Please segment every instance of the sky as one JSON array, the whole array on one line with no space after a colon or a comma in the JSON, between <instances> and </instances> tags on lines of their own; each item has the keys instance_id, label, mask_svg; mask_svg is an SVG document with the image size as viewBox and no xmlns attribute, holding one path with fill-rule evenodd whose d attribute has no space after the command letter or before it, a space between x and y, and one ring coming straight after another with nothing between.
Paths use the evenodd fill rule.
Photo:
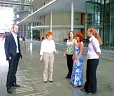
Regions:
<instances>
[{"instance_id":1,"label":"sky","mask_svg":"<svg viewBox=\"0 0 114 96\"><path fill-rule=\"evenodd\" d=\"M0 7L0 33L4 33L4 31L10 31L8 30L12 28L11 27L13 23L13 21L12 21L14 17L13 10L13 8L7 7ZM4 29L5 29L6 30L4 30Z\"/></svg>"}]
</instances>

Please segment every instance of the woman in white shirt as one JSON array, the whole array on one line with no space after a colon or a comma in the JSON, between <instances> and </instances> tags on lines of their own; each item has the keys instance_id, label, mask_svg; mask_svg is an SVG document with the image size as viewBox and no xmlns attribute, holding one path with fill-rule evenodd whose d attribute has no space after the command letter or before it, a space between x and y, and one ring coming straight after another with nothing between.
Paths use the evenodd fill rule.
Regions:
<instances>
[{"instance_id":1,"label":"woman in white shirt","mask_svg":"<svg viewBox=\"0 0 114 96\"><path fill-rule=\"evenodd\" d=\"M42 41L41 45L40 54L41 55L40 60L42 61L43 60L45 64L44 66L43 77L44 83L47 83L48 79L50 81L48 82L53 82L53 70L54 56L53 52L57 53L56 49L55 48L55 43L52 39L52 37L53 33L51 32L47 32L46 35L46 39Z\"/></svg>"},{"instance_id":2,"label":"woman in white shirt","mask_svg":"<svg viewBox=\"0 0 114 96\"><path fill-rule=\"evenodd\" d=\"M102 45L102 39L101 41L100 37L95 28L88 28L87 35L89 38L88 50L87 55L87 62L86 77L86 81L83 89L81 90L84 91L88 94L95 94L97 91L97 83L96 72L99 61L99 56L101 53L100 45Z\"/></svg>"}]
</instances>

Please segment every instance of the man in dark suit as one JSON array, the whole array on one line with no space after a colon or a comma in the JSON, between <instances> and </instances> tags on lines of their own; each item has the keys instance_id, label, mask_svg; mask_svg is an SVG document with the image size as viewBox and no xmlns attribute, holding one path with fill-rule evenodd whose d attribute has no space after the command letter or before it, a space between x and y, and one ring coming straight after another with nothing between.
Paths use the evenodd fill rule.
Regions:
<instances>
[{"instance_id":1,"label":"man in dark suit","mask_svg":"<svg viewBox=\"0 0 114 96\"><path fill-rule=\"evenodd\" d=\"M4 45L5 48L6 60L8 60L9 64L9 68L7 76L7 80L6 84L7 90L8 93L12 94L12 89L11 88L12 86L16 87L20 87L20 85L16 84L16 74L19 61L20 57L22 58L20 47L19 37L17 35L18 30L18 26L17 25L13 25L12 30L12 32L6 36L5 43L5 47Z\"/></svg>"}]
</instances>

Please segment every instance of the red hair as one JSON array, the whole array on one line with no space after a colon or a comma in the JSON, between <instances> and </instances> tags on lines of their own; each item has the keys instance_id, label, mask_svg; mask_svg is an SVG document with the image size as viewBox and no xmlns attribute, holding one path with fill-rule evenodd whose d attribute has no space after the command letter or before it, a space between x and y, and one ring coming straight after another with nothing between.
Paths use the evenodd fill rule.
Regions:
<instances>
[{"instance_id":1,"label":"red hair","mask_svg":"<svg viewBox=\"0 0 114 96\"><path fill-rule=\"evenodd\" d=\"M77 32L75 35L75 37L79 37L80 41L84 42L84 37L82 33L81 32Z\"/></svg>"},{"instance_id":2,"label":"red hair","mask_svg":"<svg viewBox=\"0 0 114 96\"><path fill-rule=\"evenodd\" d=\"M48 36L53 35L53 33L51 32L46 32L46 38L47 36L50 37Z\"/></svg>"}]
</instances>

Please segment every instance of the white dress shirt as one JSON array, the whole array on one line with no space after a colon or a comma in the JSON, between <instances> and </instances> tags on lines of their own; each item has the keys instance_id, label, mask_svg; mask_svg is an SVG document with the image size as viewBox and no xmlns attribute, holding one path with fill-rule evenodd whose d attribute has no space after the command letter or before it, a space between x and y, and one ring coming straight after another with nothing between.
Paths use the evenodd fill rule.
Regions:
<instances>
[{"instance_id":1,"label":"white dress shirt","mask_svg":"<svg viewBox=\"0 0 114 96\"><path fill-rule=\"evenodd\" d=\"M41 44L40 55L43 55L44 52L52 53L52 52L56 51L55 46L55 42L53 40L49 40L45 39L46 40L43 40Z\"/></svg>"},{"instance_id":2,"label":"white dress shirt","mask_svg":"<svg viewBox=\"0 0 114 96\"><path fill-rule=\"evenodd\" d=\"M16 45L16 49L17 47L16 52L17 53L19 53L18 44L17 38L17 34L14 34L12 31L12 34L14 38Z\"/></svg>"},{"instance_id":3,"label":"white dress shirt","mask_svg":"<svg viewBox=\"0 0 114 96\"><path fill-rule=\"evenodd\" d=\"M93 36L90 38L89 39L88 50L87 55L87 59L98 59L99 58L99 54L98 56L96 52L102 53L101 52L100 45L98 40Z\"/></svg>"}]
</instances>

